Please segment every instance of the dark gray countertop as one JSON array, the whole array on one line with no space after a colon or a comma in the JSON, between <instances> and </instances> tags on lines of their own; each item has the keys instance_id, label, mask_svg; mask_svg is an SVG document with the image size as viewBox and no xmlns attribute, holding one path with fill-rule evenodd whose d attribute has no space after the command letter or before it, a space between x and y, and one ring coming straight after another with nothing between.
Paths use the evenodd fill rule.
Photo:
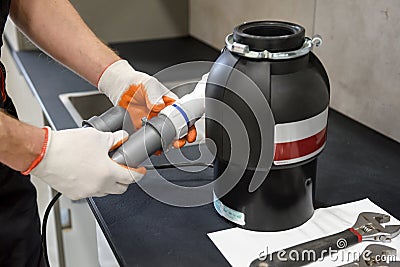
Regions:
<instances>
[{"instance_id":1,"label":"dark gray countertop","mask_svg":"<svg viewBox=\"0 0 400 267\"><path fill-rule=\"evenodd\" d=\"M233 226L218 216L211 205L194 208L181 208L168 206L148 196L136 185L131 185L126 193L121 195L90 199L89 203L117 258L122 265L129 266L228 266L227 262L205 234ZM316 195L319 206L328 206L366 198L367 197L400 219L400 144L383 136L372 130L332 110L329 115L328 140L326 148L319 159ZM58 97L62 93L94 90L96 89L69 71L55 63L41 52L19 52L14 55L22 71L40 102L51 125L57 129L63 129L77 127ZM152 74L165 67L178 63L195 60L213 60L218 56L218 52L191 38L177 38L177 39L119 44L112 46L138 69ZM188 173L173 169L160 170L159 172L179 184L196 185L208 182L212 176L212 169L208 168L201 173L191 174L189 179ZM195 157L196 150L186 148L186 152ZM149 171L146 177L151 177L153 171Z\"/></svg>"}]
</instances>

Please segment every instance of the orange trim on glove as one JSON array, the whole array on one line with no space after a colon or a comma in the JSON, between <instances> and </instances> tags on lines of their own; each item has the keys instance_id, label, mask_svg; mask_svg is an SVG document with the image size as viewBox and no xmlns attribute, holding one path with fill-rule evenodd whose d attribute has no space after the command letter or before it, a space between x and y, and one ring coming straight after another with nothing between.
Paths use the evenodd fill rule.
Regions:
<instances>
[{"instance_id":1,"label":"orange trim on glove","mask_svg":"<svg viewBox=\"0 0 400 267\"><path fill-rule=\"evenodd\" d=\"M131 170L143 175L145 175L147 171L147 169L145 167L141 166L137 168L129 167L125 165L121 164L117 164L120 166L128 170Z\"/></svg>"},{"instance_id":2,"label":"orange trim on glove","mask_svg":"<svg viewBox=\"0 0 400 267\"><path fill-rule=\"evenodd\" d=\"M27 170L23 171L21 171L21 174L26 175L27 175L41 162L44 157L48 145L49 137L49 129L45 127L45 128L42 129L45 130L45 138L42 147L41 152L38 157L34 160L28 168Z\"/></svg>"},{"instance_id":3,"label":"orange trim on glove","mask_svg":"<svg viewBox=\"0 0 400 267\"><path fill-rule=\"evenodd\" d=\"M196 139L197 135L197 131L194 125L188 129L188 132L185 138L184 138L174 141L173 146L178 149L179 148L183 147L186 143L186 141L190 143L194 142Z\"/></svg>"},{"instance_id":4,"label":"orange trim on glove","mask_svg":"<svg viewBox=\"0 0 400 267\"><path fill-rule=\"evenodd\" d=\"M163 97L162 95L163 102L164 100L165 106L173 105L172 104L177 100L175 99L174 99L165 95Z\"/></svg>"},{"instance_id":5,"label":"orange trim on glove","mask_svg":"<svg viewBox=\"0 0 400 267\"><path fill-rule=\"evenodd\" d=\"M157 116L160 111L167 105L163 104L152 104L148 98L147 93L143 84L139 84L137 85L131 85L127 91L122 95L118 104L120 106L126 109L129 113L131 117L133 123L136 129L141 128L142 124L141 118L146 117L150 119L155 116Z\"/></svg>"},{"instance_id":6,"label":"orange trim on glove","mask_svg":"<svg viewBox=\"0 0 400 267\"><path fill-rule=\"evenodd\" d=\"M116 143L111 147L109 151L113 151L117 149L118 148L129 139L129 136L126 136L126 137Z\"/></svg>"}]
</instances>

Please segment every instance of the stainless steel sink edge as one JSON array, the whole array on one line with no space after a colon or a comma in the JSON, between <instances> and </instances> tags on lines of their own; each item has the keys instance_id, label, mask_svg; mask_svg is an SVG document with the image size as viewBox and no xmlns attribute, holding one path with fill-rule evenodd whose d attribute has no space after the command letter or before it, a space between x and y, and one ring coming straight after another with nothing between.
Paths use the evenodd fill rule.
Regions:
<instances>
[{"instance_id":1,"label":"stainless steel sink edge","mask_svg":"<svg viewBox=\"0 0 400 267\"><path fill-rule=\"evenodd\" d=\"M102 94L98 91L88 91L84 92L76 92L61 94L60 93L59 98L64 105L78 127L80 127L83 120L83 119L77 110L72 103L70 99L72 97L88 96L93 95Z\"/></svg>"}]
</instances>

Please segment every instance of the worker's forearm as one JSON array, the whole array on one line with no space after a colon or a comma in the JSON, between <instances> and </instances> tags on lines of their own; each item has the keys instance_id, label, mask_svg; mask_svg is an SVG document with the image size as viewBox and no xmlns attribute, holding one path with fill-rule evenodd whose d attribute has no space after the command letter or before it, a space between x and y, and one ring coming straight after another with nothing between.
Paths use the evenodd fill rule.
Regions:
<instances>
[{"instance_id":1,"label":"worker's forearm","mask_svg":"<svg viewBox=\"0 0 400 267\"><path fill-rule=\"evenodd\" d=\"M45 137L45 133L43 129L38 128L21 122L6 115L2 112L0 112L0 162L16 170L23 171L27 170L32 162L40 155Z\"/></svg>"},{"instance_id":2,"label":"worker's forearm","mask_svg":"<svg viewBox=\"0 0 400 267\"><path fill-rule=\"evenodd\" d=\"M93 33L86 25L71 4L66 0L13 0L11 3L10 15L17 26L38 46L47 53L80 75L91 83L97 86L97 81L104 69L110 64L119 59L117 55L97 38Z\"/></svg>"}]
</instances>

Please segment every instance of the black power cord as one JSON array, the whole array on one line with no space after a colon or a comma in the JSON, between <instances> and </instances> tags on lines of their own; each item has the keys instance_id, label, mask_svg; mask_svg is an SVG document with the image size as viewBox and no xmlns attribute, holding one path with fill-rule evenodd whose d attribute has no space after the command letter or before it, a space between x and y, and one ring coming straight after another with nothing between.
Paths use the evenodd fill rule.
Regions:
<instances>
[{"instance_id":1,"label":"black power cord","mask_svg":"<svg viewBox=\"0 0 400 267\"><path fill-rule=\"evenodd\" d=\"M53 198L46 208L42 224L42 245L45 263L45 267L51 267L50 264L48 256L47 247L47 238L46 234L47 230L47 224L49 215L51 211L51 210L59 198L61 197L62 193L58 192ZM186 163L164 164L163 164L155 166L143 166L147 169L163 169L179 167L193 167L197 166L204 167L209 167L214 168L213 164L201 163L196 163L184 162Z\"/></svg>"},{"instance_id":2,"label":"black power cord","mask_svg":"<svg viewBox=\"0 0 400 267\"><path fill-rule=\"evenodd\" d=\"M46 267L50 267L49 258L48 260L47 243L46 236L47 224L48 218L51 210L54 205L60 197L61 197L62 193L58 192L53 198L49 204L48 205L45 212L42 224L42 245L45 263L45 265Z\"/></svg>"}]
</instances>

